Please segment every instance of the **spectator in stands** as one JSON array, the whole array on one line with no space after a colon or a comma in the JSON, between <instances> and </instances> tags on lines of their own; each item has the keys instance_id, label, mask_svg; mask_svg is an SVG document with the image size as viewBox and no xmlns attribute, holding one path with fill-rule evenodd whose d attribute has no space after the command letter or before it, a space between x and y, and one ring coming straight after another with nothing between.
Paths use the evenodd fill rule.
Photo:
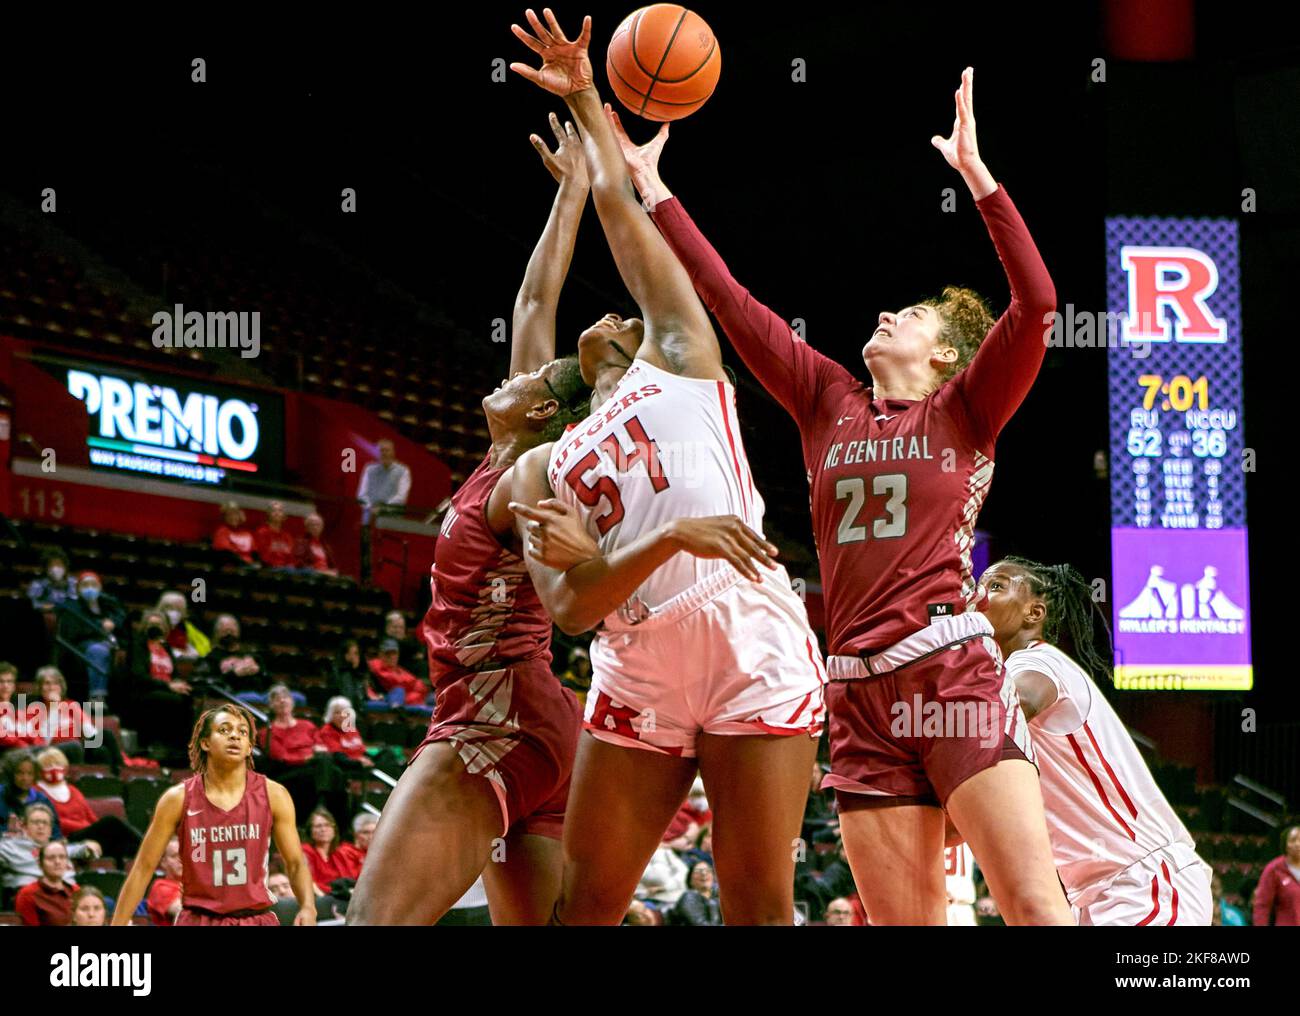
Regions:
<instances>
[{"instance_id":1,"label":"spectator in stands","mask_svg":"<svg viewBox=\"0 0 1300 1016\"><path fill-rule=\"evenodd\" d=\"M1253 911L1253 924L1257 926L1300 926L1300 825L1292 825L1282 833L1283 854L1269 862L1263 870L1255 893Z\"/></svg>"},{"instance_id":2,"label":"spectator in stands","mask_svg":"<svg viewBox=\"0 0 1300 1016\"><path fill-rule=\"evenodd\" d=\"M38 743L40 739L33 735L29 728L26 707L20 709L15 699L18 672L16 666L8 662L0 661L0 751L26 747Z\"/></svg>"},{"instance_id":3,"label":"spectator in stands","mask_svg":"<svg viewBox=\"0 0 1300 1016\"><path fill-rule=\"evenodd\" d=\"M71 842L80 842L91 839L103 844L107 853L119 858L133 856L138 851L142 839L142 835L121 818L115 815L98 816L78 787L67 781L68 761L64 753L57 748L50 747L39 752L36 760L41 772L41 777L36 786L52 803L64 836Z\"/></svg>"},{"instance_id":4,"label":"spectator in stands","mask_svg":"<svg viewBox=\"0 0 1300 1016\"><path fill-rule=\"evenodd\" d=\"M307 860L318 894L328 895L332 881L341 878L356 879L360 873L363 856L353 845L342 842L337 823L332 814L324 808L317 808L310 816L308 824L308 841L303 846L303 853Z\"/></svg>"},{"instance_id":5,"label":"spectator in stands","mask_svg":"<svg viewBox=\"0 0 1300 1016\"><path fill-rule=\"evenodd\" d=\"M825 912L825 925L830 926L855 926L859 924L851 901L844 897L837 897L827 904Z\"/></svg>"},{"instance_id":6,"label":"spectator in stands","mask_svg":"<svg viewBox=\"0 0 1300 1016\"><path fill-rule=\"evenodd\" d=\"M143 613L133 639L130 668L130 694L118 709L137 731L142 744L151 746L172 744L178 753L183 753L177 736L193 722L193 688L188 681L179 678L175 652L166 638L169 626L166 616L155 609Z\"/></svg>"},{"instance_id":7,"label":"spectator in stands","mask_svg":"<svg viewBox=\"0 0 1300 1016\"><path fill-rule=\"evenodd\" d=\"M373 689L370 670L363 662L359 642L354 639L347 639L341 645L332 664L329 686L330 694L345 698L352 702L365 703L381 698Z\"/></svg>"},{"instance_id":8,"label":"spectator in stands","mask_svg":"<svg viewBox=\"0 0 1300 1016\"><path fill-rule=\"evenodd\" d=\"M1005 921L1002 917L995 901L991 895L986 894L977 898L975 906L977 926L1005 926Z\"/></svg>"},{"instance_id":9,"label":"spectator in stands","mask_svg":"<svg viewBox=\"0 0 1300 1016\"><path fill-rule=\"evenodd\" d=\"M172 589L161 595L155 609L167 619L168 625L166 640L174 651L176 658L193 661L206 656L211 651L211 643L205 634L188 619L188 602L183 593Z\"/></svg>"},{"instance_id":10,"label":"spectator in stands","mask_svg":"<svg viewBox=\"0 0 1300 1016\"><path fill-rule=\"evenodd\" d=\"M384 638L390 638L397 641L399 646L399 662L401 666L423 680L427 680L428 674L427 648L423 641L409 634L405 616L401 611L393 610L386 615L385 620Z\"/></svg>"},{"instance_id":11,"label":"spectator in stands","mask_svg":"<svg viewBox=\"0 0 1300 1016\"><path fill-rule=\"evenodd\" d=\"M319 514L313 512L304 519L305 535L297 541L295 549L295 562L297 568L314 573L335 576L339 575L330 546L323 540L324 520Z\"/></svg>"},{"instance_id":12,"label":"spectator in stands","mask_svg":"<svg viewBox=\"0 0 1300 1016\"><path fill-rule=\"evenodd\" d=\"M263 735L263 746L269 757L264 769L269 777L282 783L293 797L296 814L309 814L323 799L341 814L346 811L346 784L342 773L334 763L327 749L320 743L316 726L308 720L294 716L294 698L285 684L276 684L267 691L267 701L273 717Z\"/></svg>"},{"instance_id":13,"label":"spectator in stands","mask_svg":"<svg viewBox=\"0 0 1300 1016\"><path fill-rule=\"evenodd\" d=\"M93 740L102 734L86 716L80 704L67 698L67 682L60 670L52 665L37 670L36 682L39 699L28 706L28 719L29 731L39 738L39 745L58 744L64 747L66 754L77 761L84 761L85 755L82 739ZM110 753L109 763L116 768L121 766L120 751L114 761Z\"/></svg>"},{"instance_id":14,"label":"spectator in stands","mask_svg":"<svg viewBox=\"0 0 1300 1016\"><path fill-rule=\"evenodd\" d=\"M635 893L636 898L655 904L662 911L675 905L687 889L686 883L688 868L673 849L662 843L650 860Z\"/></svg>"},{"instance_id":15,"label":"spectator in stands","mask_svg":"<svg viewBox=\"0 0 1300 1016\"><path fill-rule=\"evenodd\" d=\"M287 874L279 872L270 875L268 882L268 887L273 895L279 900L296 900L293 889L292 883Z\"/></svg>"},{"instance_id":16,"label":"spectator in stands","mask_svg":"<svg viewBox=\"0 0 1300 1016\"><path fill-rule=\"evenodd\" d=\"M1244 913L1239 909L1226 901L1223 897L1222 879L1216 871L1211 878L1212 908L1212 925L1219 926L1246 926L1248 922Z\"/></svg>"},{"instance_id":17,"label":"spectator in stands","mask_svg":"<svg viewBox=\"0 0 1300 1016\"><path fill-rule=\"evenodd\" d=\"M24 926L66 926L70 921L72 909L72 898L78 887L71 877L72 871L67 844L60 840L51 839L38 849L38 860L41 876L19 889L15 896L14 907Z\"/></svg>"},{"instance_id":18,"label":"spectator in stands","mask_svg":"<svg viewBox=\"0 0 1300 1016\"><path fill-rule=\"evenodd\" d=\"M255 543L258 557L263 565L273 568L290 569L295 568L295 540L292 534L284 529L286 516L282 503L274 500L269 506L266 522L256 530Z\"/></svg>"},{"instance_id":19,"label":"spectator in stands","mask_svg":"<svg viewBox=\"0 0 1300 1016\"><path fill-rule=\"evenodd\" d=\"M78 651L85 666L89 685L89 696L100 701L106 697L117 644L116 632L125 622L126 612L119 600L103 593L100 577L93 571L84 571L77 578L77 598L66 601L59 611L58 638Z\"/></svg>"},{"instance_id":20,"label":"spectator in stands","mask_svg":"<svg viewBox=\"0 0 1300 1016\"><path fill-rule=\"evenodd\" d=\"M367 510L366 514L367 520L372 508L382 511L385 507L396 508L407 504L411 483L411 473L406 465L396 460L393 442L382 438L378 443L379 461L369 463L363 470L357 494L357 498Z\"/></svg>"},{"instance_id":21,"label":"spectator in stands","mask_svg":"<svg viewBox=\"0 0 1300 1016\"><path fill-rule=\"evenodd\" d=\"M366 753L366 745L357 729L355 712L350 701L341 695L329 699L324 712L323 723L318 732L319 743L327 749L344 768L354 767L369 768L373 766L373 762Z\"/></svg>"},{"instance_id":22,"label":"spectator in stands","mask_svg":"<svg viewBox=\"0 0 1300 1016\"><path fill-rule=\"evenodd\" d=\"M212 538L212 546L214 551L227 555L240 564L256 566L257 562L254 557L255 539L253 532L247 527L245 514L236 502L231 501L223 505L221 509L223 522L215 531Z\"/></svg>"},{"instance_id":23,"label":"spectator in stands","mask_svg":"<svg viewBox=\"0 0 1300 1016\"><path fill-rule=\"evenodd\" d=\"M183 865L178 837L172 837L165 848L160 863L161 875L154 880L147 894L145 902L147 912L152 924L162 926L173 926L182 908L182 885Z\"/></svg>"},{"instance_id":24,"label":"spectator in stands","mask_svg":"<svg viewBox=\"0 0 1300 1016\"><path fill-rule=\"evenodd\" d=\"M713 865L712 848L712 829L711 822L700 829L693 846L689 849L681 853L683 861L689 866L693 867L696 863L703 862Z\"/></svg>"},{"instance_id":25,"label":"spectator in stands","mask_svg":"<svg viewBox=\"0 0 1300 1016\"><path fill-rule=\"evenodd\" d=\"M95 886L82 886L73 894L71 902L72 908L69 924L76 927L93 926L108 926L107 907L103 893Z\"/></svg>"},{"instance_id":26,"label":"spectator in stands","mask_svg":"<svg viewBox=\"0 0 1300 1016\"><path fill-rule=\"evenodd\" d=\"M56 838L62 838L62 831L58 824L53 802L36 786L39 770L34 752L24 749L7 752L0 767L0 820L0 834L21 833L23 812L28 804L40 802L48 806L55 820L50 834Z\"/></svg>"},{"instance_id":27,"label":"spectator in stands","mask_svg":"<svg viewBox=\"0 0 1300 1016\"><path fill-rule=\"evenodd\" d=\"M709 808L702 780L697 776L694 781L688 796L665 831L663 842L679 852L692 849L695 845L702 828L711 822L712 814Z\"/></svg>"},{"instance_id":28,"label":"spectator in stands","mask_svg":"<svg viewBox=\"0 0 1300 1016\"><path fill-rule=\"evenodd\" d=\"M706 862L698 862L691 867L687 891L683 893L671 911L671 923L675 925L702 926L716 926L722 924L721 910L716 890L716 880L712 865Z\"/></svg>"},{"instance_id":29,"label":"spectator in stands","mask_svg":"<svg viewBox=\"0 0 1300 1016\"><path fill-rule=\"evenodd\" d=\"M213 624L212 649L204 661L202 671L208 678L239 692L251 691L260 693L266 686L263 668L257 656L242 645L240 624L237 618L230 614L220 614Z\"/></svg>"},{"instance_id":30,"label":"spectator in stands","mask_svg":"<svg viewBox=\"0 0 1300 1016\"><path fill-rule=\"evenodd\" d=\"M640 900L634 898L629 905L628 910L622 923L626 926L656 926L663 923L662 915L656 910Z\"/></svg>"},{"instance_id":31,"label":"spectator in stands","mask_svg":"<svg viewBox=\"0 0 1300 1016\"><path fill-rule=\"evenodd\" d=\"M367 811L361 811L353 819L353 838L356 849L361 853L363 860L367 854L378 820L377 816Z\"/></svg>"},{"instance_id":32,"label":"spectator in stands","mask_svg":"<svg viewBox=\"0 0 1300 1016\"><path fill-rule=\"evenodd\" d=\"M28 589L28 596L34 609L44 612L54 611L65 603L76 599L78 595L76 580L68 573L68 560L63 551L56 548L46 551L42 558L43 576L32 581Z\"/></svg>"},{"instance_id":33,"label":"spectator in stands","mask_svg":"<svg viewBox=\"0 0 1300 1016\"><path fill-rule=\"evenodd\" d=\"M389 637L381 641L378 655L369 661L369 667L376 682L386 695L391 705L423 706L432 697L428 685L399 664L400 646L396 639Z\"/></svg>"},{"instance_id":34,"label":"spectator in stands","mask_svg":"<svg viewBox=\"0 0 1300 1016\"><path fill-rule=\"evenodd\" d=\"M20 888L42 877L39 861L40 848L51 841L54 823L54 812L51 806L37 802L25 807L21 833L0 838L0 891L0 906L5 905ZM67 846L67 855L73 858L96 858L103 855L98 843L88 840ZM67 882L75 881L70 869L64 877Z\"/></svg>"}]
</instances>

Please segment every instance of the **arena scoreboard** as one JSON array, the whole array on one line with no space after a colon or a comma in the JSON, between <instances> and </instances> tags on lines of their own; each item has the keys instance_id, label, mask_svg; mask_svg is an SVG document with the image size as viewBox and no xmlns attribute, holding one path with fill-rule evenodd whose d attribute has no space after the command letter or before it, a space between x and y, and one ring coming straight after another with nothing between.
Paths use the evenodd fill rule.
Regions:
<instances>
[{"instance_id":1,"label":"arena scoreboard","mask_svg":"<svg viewBox=\"0 0 1300 1016\"><path fill-rule=\"evenodd\" d=\"M1112 549L1112 601L1116 688L1137 690L1247 690L1252 687L1245 481L1251 453L1244 443L1238 227L1230 218L1110 218L1106 222L1108 317L1119 324L1108 343Z\"/></svg>"}]
</instances>

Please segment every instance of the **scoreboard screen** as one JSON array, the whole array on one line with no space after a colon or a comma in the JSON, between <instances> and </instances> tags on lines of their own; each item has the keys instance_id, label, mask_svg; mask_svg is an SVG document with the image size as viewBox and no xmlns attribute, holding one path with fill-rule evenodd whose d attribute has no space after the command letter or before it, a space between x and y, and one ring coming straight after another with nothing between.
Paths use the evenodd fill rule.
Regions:
<instances>
[{"instance_id":1,"label":"scoreboard screen","mask_svg":"<svg viewBox=\"0 0 1300 1016\"><path fill-rule=\"evenodd\" d=\"M1118 325L1117 341L1109 344L1109 384L1115 685L1121 689L1249 690L1251 681L1241 365L1240 284L1237 223L1229 219L1113 218L1106 220L1109 312Z\"/></svg>"}]
</instances>

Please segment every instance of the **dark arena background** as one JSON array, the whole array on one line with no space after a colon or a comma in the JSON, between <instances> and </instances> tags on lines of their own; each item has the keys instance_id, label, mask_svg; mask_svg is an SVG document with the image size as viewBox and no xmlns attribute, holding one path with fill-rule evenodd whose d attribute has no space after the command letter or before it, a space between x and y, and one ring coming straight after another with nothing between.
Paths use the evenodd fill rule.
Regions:
<instances>
[{"instance_id":1,"label":"dark arena background","mask_svg":"<svg viewBox=\"0 0 1300 1016\"><path fill-rule=\"evenodd\" d=\"M250 707L261 739L283 684L299 719L326 730L331 698L351 696L356 720L299 756L258 740L256 768L288 786L304 846L327 808L355 867L328 856L314 872L319 924L343 924L368 833L429 725L429 664L418 630L430 602L430 565L451 498L491 445L480 401L507 377L514 298L557 189L529 138L556 146L546 116L565 104L505 68L535 59L509 32L524 9L496 2L395 14L205 17L179 28L114 25L98 39L14 34L3 70L7 149L0 170L0 656L14 681L0 675L7 839L23 838L21 768L56 743L102 837L72 858L76 884L102 890L109 918L161 794L192 775L186 746L200 710L237 698ZM980 156L1014 199L1051 274L1062 319L1030 394L997 440L995 480L977 521L975 572L1010 554L1077 568L1115 637L1101 689L1216 878L1213 924L1294 923L1299 909L1259 908L1256 890L1300 812L1300 703L1290 627L1294 482L1289 328L1300 254L1300 47L1267 7L1163 1L1052 5L698 5L723 52L720 82L706 105L673 125L659 168L738 280L813 346L868 381L860 353L881 315L961 284L986 296L996 317L1008 305L1007 279L967 189L929 140L948 133L962 68L975 68ZM766 523L826 652L826 613L798 430L717 329ZM833 793L810 789L794 876L797 925L861 924L866 916L843 854ZM593 208L586 208L557 313L558 355L603 314L635 315ZM589 11L596 87L611 102L604 49L631 4L554 8L570 37ZM666 834L668 871L707 857L708 808L692 796ZM24 720L56 681L54 666L89 725L65 738ZM358 497L382 444L409 470L409 490L385 506ZM583 698L591 681L584 637L554 632L554 678ZM649 871L623 923L682 923ZM1096 946L1095 991L1132 972L1114 954L1155 951L1127 936ZM183 321L225 314L227 345L185 341ZM978 870L973 874L974 924L1006 923ZM15 904L22 878L0 869L0 925L25 923ZM481 890L441 922L487 923ZM1200 933L1196 950L1244 950L1240 935ZM648 141L657 127L622 110L632 140ZM1185 312L1202 269L1202 331ZM131 924L171 922L142 903ZM1242 962L1218 974L1264 974ZM292 925L292 895L274 909Z\"/></svg>"}]
</instances>

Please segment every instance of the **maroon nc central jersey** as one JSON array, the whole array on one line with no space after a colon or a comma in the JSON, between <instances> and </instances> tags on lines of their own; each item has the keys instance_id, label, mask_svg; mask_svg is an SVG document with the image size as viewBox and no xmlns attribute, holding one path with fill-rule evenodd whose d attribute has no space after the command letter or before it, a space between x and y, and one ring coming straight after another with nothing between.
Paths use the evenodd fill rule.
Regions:
<instances>
[{"instance_id":1,"label":"maroon nc central jersey","mask_svg":"<svg viewBox=\"0 0 1300 1016\"><path fill-rule=\"evenodd\" d=\"M486 521L487 501L504 470L491 468L487 457L458 490L442 523L431 576L432 602L420 629L430 652L431 674L440 693L440 681L464 672L541 658L550 663L551 622L531 582L523 559L502 546Z\"/></svg>"},{"instance_id":2,"label":"maroon nc central jersey","mask_svg":"<svg viewBox=\"0 0 1300 1016\"><path fill-rule=\"evenodd\" d=\"M657 205L653 217L748 368L798 422L810 487L811 511L826 600L829 653L846 655L881 650L929 624L933 617L962 612L977 594L971 571L972 531L991 482L995 438L1029 391L1044 356L1045 317L1055 310L1055 288L1024 224L1003 187L977 203L1007 273L1012 303L984 341L970 366L923 400L882 400L841 365L809 348L780 317L753 299L734 279L675 198Z\"/></svg>"},{"instance_id":3,"label":"maroon nc central jersey","mask_svg":"<svg viewBox=\"0 0 1300 1016\"><path fill-rule=\"evenodd\" d=\"M224 811L211 803L205 792L202 774L195 774L185 781L184 811L177 834L183 863L182 886L182 905L221 914L268 908L276 901L268 886L269 849L273 820L265 776L249 770L243 797L234 808Z\"/></svg>"}]
</instances>

